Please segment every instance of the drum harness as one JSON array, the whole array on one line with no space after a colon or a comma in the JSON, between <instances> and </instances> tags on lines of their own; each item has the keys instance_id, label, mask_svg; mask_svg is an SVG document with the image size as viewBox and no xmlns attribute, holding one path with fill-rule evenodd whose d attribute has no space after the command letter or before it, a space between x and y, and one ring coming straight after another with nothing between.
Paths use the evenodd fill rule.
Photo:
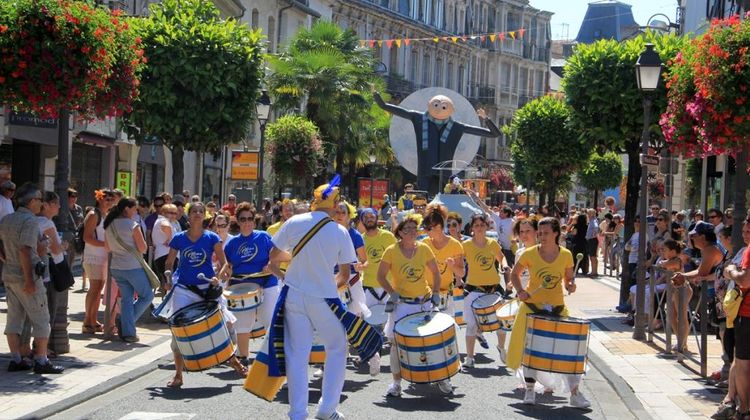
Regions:
<instances>
[{"instance_id":1,"label":"drum harness","mask_svg":"<svg viewBox=\"0 0 750 420\"><path fill-rule=\"evenodd\" d=\"M526 305L531 309L534 314L541 315L547 315L555 317L560 317L562 312L566 307L563 305L559 305L553 306L551 310L541 308L536 305L531 303L525 302Z\"/></svg>"},{"instance_id":2,"label":"drum harness","mask_svg":"<svg viewBox=\"0 0 750 420\"><path fill-rule=\"evenodd\" d=\"M370 293L372 294L372 296L380 302L386 297L388 293L384 290L380 296L378 294L373 287L365 286L364 289Z\"/></svg>"}]
</instances>

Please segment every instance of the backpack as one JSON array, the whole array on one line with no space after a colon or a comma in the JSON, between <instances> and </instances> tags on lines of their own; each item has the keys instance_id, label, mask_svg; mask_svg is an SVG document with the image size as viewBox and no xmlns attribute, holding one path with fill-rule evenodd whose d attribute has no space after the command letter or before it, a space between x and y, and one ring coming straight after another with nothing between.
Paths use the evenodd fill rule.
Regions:
<instances>
[{"instance_id":1,"label":"backpack","mask_svg":"<svg viewBox=\"0 0 750 420\"><path fill-rule=\"evenodd\" d=\"M81 254L85 250L84 231L85 223L81 223L76 229L75 231L74 246L76 253ZM95 213L97 216L97 227L100 222L102 218L99 209L94 209Z\"/></svg>"}]
</instances>

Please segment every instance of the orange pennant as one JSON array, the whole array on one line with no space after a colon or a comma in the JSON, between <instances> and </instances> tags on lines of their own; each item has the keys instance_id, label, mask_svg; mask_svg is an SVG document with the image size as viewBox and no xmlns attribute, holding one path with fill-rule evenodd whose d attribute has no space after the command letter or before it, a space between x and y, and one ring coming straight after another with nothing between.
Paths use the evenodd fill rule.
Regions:
<instances>
[{"instance_id":1,"label":"orange pennant","mask_svg":"<svg viewBox=\"0 0 750 420\"><path fill-rule=\"evenodd\" d=\"M396 39L395 42L398 48L402 47L401 46L401 39Z\"/></svg>"},{"instance_id":2,"label":"orange pennant","mask_svg":"<svg viewBox=\"0 0 750 420\"><path fill-rule=\"evenodd\" d=\"M370 48L374 48L375 44L375 40L370 40L368 41L369 45Z\"/></svg>"},{"instance_id":3,"label":"orange pennant","mask_svg":"<svg viewBox=\"0 0 750 420\"><path fill-rule=\"evenodd\" d=\"M454 37L456 36L452 37L451 36L451 40L455 43L457 42L458 38L459 37Z\"/></svg>"},{"instance_id":4,"label":"orange pennant","mask_svg":"<svg viewBox=\"0 0 750 420\"><path fill-rule=\"evenodd\" d=\"M431 39L436 43L440 42L439 41L439 37L435 37Z\"/></svg>"},{"instance_id":5,"label":"orange pennant","mask_svg":"<svg viewBox=\"0 0 750 420\"><path fill-rule=\"evenodd\" d=\"M503 33L499 33L498 36L500 41L503 41L505 38L505 34Z\"/></svg>"},{"instance_id":6,"label":"orange pennant","mask_svg":"<svg viewBox=\"0 0 750 420\"><path fill-rule=\"evenodd\" d=\"M511 31L510 33L509 31L509 36L513 39L515 40L516 39L515 32L516 31Z\"/></svg>"},{"instance_id":7,"label":"orange pennant","mask_svg":"<svg viewBox=\"0 0 750 420\"><path fill-rule=\"evenodd\" d=\"M518 32L519 38L523 38L523 36L526 30L523 28L519 29Z\"/></svg>"},{"instance_id":8,"label":"orange pennant","mask_svg":"<svg viewBox=\"0 0 750 420\"><path fill-rule=\"evenodd\" d=\"M483 36L480 36L480 39L483 43L486 39L486 36L485 35L481 35Z\"/></svg>"},{"instance_id":9,"label":"orange pennant","mask_svg":"<svg viewBox=\"0 0 750 420\"><path fill-rule=\"evenodd\" d=\"M496 36L495 34L490 34L489 37L491 42L495 42Z\"/></svg>"},{"instance_id":10,"label":"orange pennant","mask_svg":"<svg viewBox=\"0 0 750 420\"><path fill-rule=\"evenodd\" d=\"M386 44L389 49L392 48L392 47L394 40L390 39L388 40L386 40Z\"/></svg>"},{"instance_id":11,"label":"orange pennant","mask_svg":"<svg viewBox=\"0 0 750 420\"><path fill-rule=\"evenodd\" d=\"M407 39L409 38L405 39L404 40L404 44L407 46L409 46L411 42L411 39Z\"/></svg>"},{"instance_id":12,"label":"orange pennant","mask_svg":"<svg viewBox=\"0 0 750 420\"><path fill-rule=\"evenodd\" d=\"M468 37L466 36L462 36L461 39L465 42L467 41Z\"/></svg>"}]
</instances>

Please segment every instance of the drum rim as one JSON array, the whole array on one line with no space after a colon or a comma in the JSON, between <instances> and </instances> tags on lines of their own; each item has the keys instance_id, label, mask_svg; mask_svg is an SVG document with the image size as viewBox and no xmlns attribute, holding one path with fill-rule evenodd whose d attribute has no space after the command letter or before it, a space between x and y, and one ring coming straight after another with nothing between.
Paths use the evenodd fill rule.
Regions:
<instances>
[{"instance_id":1,"label":"drum rim","mask_svg":"<svg viewBox=\"0 0 750 420\"><path fill-rule=\"evenodd\" d=\"M257 292L255 293L259 293L264 289L257 284L258 283L250 282L246 282L244 283L236 283L226 287L224 291L225 294L236 288L237 290L238 288L251 286Z\"/></svg>"},{"instance_id":2,"label":"drum rim","mask_svg":"<svg viewBox=\"0 0 750 420\"><path fill-rule=\"evenodd\" d=\"M430 337L441 333L446 330L442 330L438 332L424 336L416 335L409 335L400 333L396 331L397 326L399 322L408 317L416 315L428 313L431 314L436 314L432 317L439 315L451 318L452 321L448 327L455 325L455 320L449 315L439 311L422 311L418 312L403 316L394 322L393 331L394 334L397 334L403 337Z\"/></svg>"},{"instance_id":3,"label":"drum rim","mask_svg":"<svg viewBox=\"0 0 750 420\"><path fill-rule=\"evenodd\" d=\"M207 320L210 317L216 312L220 310L218 302L214 300L202 300L204 301L195 302L180 309L172 314L172 315L169 319L169 326L182 327L188 326L200 322ZM191 322L183 324L177 324L172 321L177 317L177 315L194 307L204 306L208 306L208 310L199 317L195 319L191 320Z\"/></svg>"},{"instance_id":4,"label":"drum rim","mask_svg":"<svg viewBox=\"0 0 750 420\"><path fill-rule=\"evenodd\" d=\"M478 297L471 303L471 307L479 309L488 308L492 306L478 307L476 307L475 304L478 300L483 298L487 296L496 296L500 301L502 307L502 302L506 302L505 301L502 296L502 295L495 293L488 293L482 295Z\"/></svg>"},{"instance_id":5,"label":"drum rim","mask_svg":"<svg viewBox=\"0 0 750 420\"><path fill-rule=\"evenodd\" d=\"M495 311L498 318L504 318L511 317L515 318L517 312L516 310L516 314L509 315L505 316L501 316L498 312L504 308L504 307L508 306L514 302L517 302L518 308L520 308L520 305L521 301L520 301L516 298L509 300L504 303Z\"/></svg>"},{"instance_id":6,"label":"drum rim","mask_svg":"<svg viewBox=\"0 0 750 420\"><path fill-rule=\"evenodd\" d=\"M568 323L573 324L591 324L591 320L586 319L582 318L573 317L555 316L544 314L537 314L531 313L526 316L531 317L558 322Z\"/></svg>"}]
</instances>

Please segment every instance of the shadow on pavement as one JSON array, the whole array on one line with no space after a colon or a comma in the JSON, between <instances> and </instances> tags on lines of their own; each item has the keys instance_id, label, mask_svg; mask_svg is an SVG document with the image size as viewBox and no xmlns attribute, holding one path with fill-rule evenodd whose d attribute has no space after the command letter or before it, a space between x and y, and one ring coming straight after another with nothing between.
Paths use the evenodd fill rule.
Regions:
<instances>
[{"instance_id":1,"label":"shadow on pavement","mask_svg":"<svg viewBox=\"0 0 750 420\"><path fill-rule=\"evenodd\" d=\"M226 384L221 387L209 387L202 385L190 389L189 382L179 389L175 389L167 387L150 387L146 388L151 398L159 398L171 400L181 400L185 401L196 400L202 400L218 396L224 394L232 393L232 387L241 387L243 384Z\"/></svg>"},{"instance_id":2,"label":"shadow on pavement","mask_svg":"<svg viewBox=\"0 0 750 420\"><path fill-rule=\"evenodd\" d=\"M516 400L518 401L507 405L513 408L518 414L528 418L543 419L564 419L568 420L583 419L591 419L592 409L580 409L567 406L569 399L567 395L551 394L536 394L536 405L526 405L522 402L525 390L521 389L514 389L513 391L499 394L499 396Z\"/></svg>"},{"instance_id":3,"label":"shadow on pavement","mask_svg":"<svg viewBox=\"0 0 750 420\"><path fill-rule=\"evenodd\" d=\"M411 385L405 387L401 397L386 397L385 395L381 401L373 401L373 404L380 407L387 408L406 413L417 412L451 412L456 410L461 404L451 399L460 398L464 395L443 396L437 389L427 385ZM405 398L405 396L413 396L417 398ZM384 395L386 390L384 387L383 391Z\"/></svg>"}]
</instances>

